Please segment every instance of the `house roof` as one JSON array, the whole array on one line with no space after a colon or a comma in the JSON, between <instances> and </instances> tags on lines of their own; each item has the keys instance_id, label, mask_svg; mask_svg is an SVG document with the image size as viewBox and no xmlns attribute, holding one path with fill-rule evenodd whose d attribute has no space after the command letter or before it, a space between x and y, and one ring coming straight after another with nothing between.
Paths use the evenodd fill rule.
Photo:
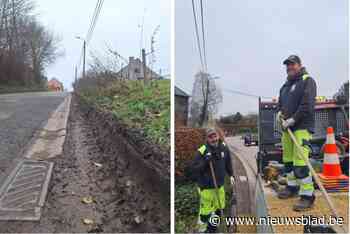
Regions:
<instances>
[{"instance_id":1,"label":"house roof","mask_svg":"<svg viewBox=\"0 0 350 234\"><path fill-rule=\"evenodd\" d=\"M176 86L175 87L175 96L179 96L188 97L190 96L182 90Z\"/></svg>"},{"instance_id":2,"label":"house roof","mask_svg":"<svg viewBox=\"0 0 350 234\"><path fill-rule=\"evenodd\" d=\"M56 78L53 78L47 82L50 83L55 82L61 84L63 83L61 82L57 79Z\"/></svg>"}]
</instances>

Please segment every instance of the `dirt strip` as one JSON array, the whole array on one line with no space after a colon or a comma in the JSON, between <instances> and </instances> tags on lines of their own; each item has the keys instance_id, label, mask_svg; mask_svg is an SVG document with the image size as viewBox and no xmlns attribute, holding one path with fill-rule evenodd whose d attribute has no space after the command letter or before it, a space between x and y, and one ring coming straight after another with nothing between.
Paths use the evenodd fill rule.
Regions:
<instances>
[{"instance_id":1,"label":"dirt strip","mask_svg":"<svg viewBox=\"0 0 350 234\"><path fill-rule=\"evenodd\" d=\"M48 160L55 163L46 203L44 207L41 220L37 222L26 222L14 221L0 222L0 232L30 233L35 232L47 233L56 232L68 232L72 233L87 232L170 232L170 223L169 186L165 187L169 176L158 178L159 174L166 174L167 167L160 172L158 166L166 161L155 161L156 168L149 168L142 162L147 159L157 159L160 155L148 155L145 159L140 157L148 154L141 154L133 147L135 143L129 144L127 138L120 135L120 130L124 130L123 134L127 135L127 129L120 128L116 121L109 119L102 113L98 113L87 106L79 106L77 98L73 96L68 124L66 140L64 145L63 154ZM85 198L91 198L92 202L87 204L81 202Z\"/></svg>"}]
</instances>

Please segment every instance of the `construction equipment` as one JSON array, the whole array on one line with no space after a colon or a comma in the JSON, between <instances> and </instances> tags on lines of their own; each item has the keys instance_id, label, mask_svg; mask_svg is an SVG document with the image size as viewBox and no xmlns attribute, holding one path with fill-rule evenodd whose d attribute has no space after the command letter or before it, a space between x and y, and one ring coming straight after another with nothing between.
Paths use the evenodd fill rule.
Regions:
<instances>
[{"instance_id":1,"label":"construction equipment","mask_svg":"<svg viewBox=\"0 0 350 234\"><path fill-rule=\"evenodd\" d=\"M257 134L255 134L251 132L247 132L247 134L246 132L243 138L244 142L244 144L245 146L258 145L258 138Z\"/></svg>"},{"instance_id":2,"label":"construction equipment","mask_svg":"<svg viewBox=\"0 0 350 234\"><path fill-rule=\"evenodd\" d=\"M287 131L298 150L299 151L297 155L301 158L300 159L304 160L310 171L315 181L322 193L325 198L330 209L334 217L338 218L341 216L339 216L337 211L327 192L324 187L318 175L313 168L308 158L304 156L302 146L300 146L295 137L293 133L290 128L287 128ZM281 119L282 123L286 120ZM345 234L345 230L344 228L344 232Z\"/></svg>"},{"instance_id":3,"label":"construction equipment","mask_svg":"<svg viewBox=\"0 0 350 234\"><path fill-rule=\"evenodd\" d=\"M348 105L341 105L336 102L336 100L330 99L331 100L323 99L321 100L316 100L315 107L315 129L311 140L307 143L311 150L310 157L311 161L319 162L323 162L323 146L326 139L326 131L327 127L332 126L335 133L336 142L339 153L340 164L345 175L349 175L348 167L349 161L349 139L348 134L349 126L346 113L349 109ZM277 121L277 100L263 100L259 99L258 138L258 146L257 163L259 173L262 173L264 168L268 165L270 161L277 161L282 163L282 155L281 134L282 130Z\"/></svg>"}]
</instances>

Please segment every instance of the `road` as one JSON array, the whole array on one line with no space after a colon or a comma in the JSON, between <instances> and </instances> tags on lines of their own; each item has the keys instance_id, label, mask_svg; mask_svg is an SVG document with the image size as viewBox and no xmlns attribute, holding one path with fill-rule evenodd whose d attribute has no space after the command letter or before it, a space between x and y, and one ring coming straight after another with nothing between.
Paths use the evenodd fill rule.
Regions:
<instances>
[{"instance_id":1,"label":"road","mask_svg":"<svg viewBox=\"0 0 350 234\"><path fill-rule=\"evenodd\" d=\"M50 115L64 99L69 93L38 92L40 93L24 93L0 95L0 184L2 183L11 169L16 163L16 161L22 158L24 149L26 148L31 141L34 135L35 131L44 125L48 119Z\"/></svg>"},{"instance_id":2,"label":"road","mask_svg":"<svg viewBox=\"0 0 350 234\"><path fill-rule=\"evenodd\" d=\"M231 146L234 153L238 155L248 163L255 173L257 172L256 158L255 157L258 151L258 147L256 146L250 146L248 147L243 145L243 140L241 140L240 136L236 136L234 137L230 137L226 138L227 143Z\"/></svg>"},{"instance_id":3,"label":"road","mask_svg":"<svg viewBox=\"0 0 350 234\"><path fill-rule=\"evenodd\" d=\"M237 215L254 215L256 211L256 196L255 192L256 188L256 176L257 170L256 161L255 157L257 152L257 146L252 146L246 147L243 143L239 136L235 137L229 137L225 139L230 149L233 163L234 175L236 179L235 187L234 192L236 194L237 204L236 206L233 206L233 213Z\"/></svg>"}]
</instances>

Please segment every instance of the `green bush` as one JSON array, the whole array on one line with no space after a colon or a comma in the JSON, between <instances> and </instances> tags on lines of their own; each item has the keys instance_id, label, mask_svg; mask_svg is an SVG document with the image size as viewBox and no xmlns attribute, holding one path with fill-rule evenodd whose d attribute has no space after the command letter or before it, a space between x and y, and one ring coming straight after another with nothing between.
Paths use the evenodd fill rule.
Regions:
<instances>
[{"instance_id":1,"label":"green bush","mask_svg":"<svg viewBox=\"0 0 350 234\"><path fill-rule=\"evenodd\" d=\"M194 232L198 217L199 201L198 193L196 185L192 183L185 184L175 184L175 216L176 222L175 227L175 231L179 233Z\"/></svg>"}]
</instances>

